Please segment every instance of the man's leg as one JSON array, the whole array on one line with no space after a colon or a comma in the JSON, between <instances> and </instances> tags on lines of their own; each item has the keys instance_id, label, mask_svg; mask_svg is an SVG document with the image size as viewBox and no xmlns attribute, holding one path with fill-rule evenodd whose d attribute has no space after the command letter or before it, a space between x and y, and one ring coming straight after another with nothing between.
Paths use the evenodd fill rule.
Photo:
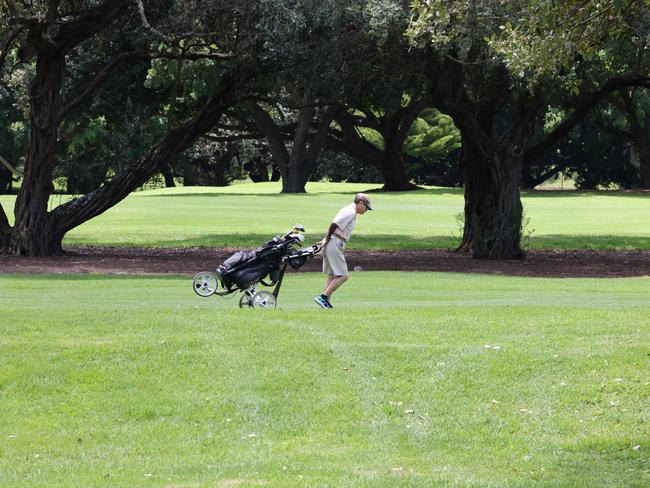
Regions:
<instances>
[{"instance_id":1,"label":"man's leg","mask_svg":"<svg viewBox=\"0 0 650 488\"><path fill-rule=\"evenodd\" d=\"M329 275L328 273L328 278L325 286L325 290L329 287L331 283L335 278L336 277L334 274L330 273Z\"/></svg>"},{"instance_id":2,"label":"man's leg","mask_svg":"<svg viewBox=\"0 0 650 488\"><path fill-rule=\"evenodd\" d=\"M329 300L332 294L348 279L347 272L347 264L343 252L343 245L336 243L339 241L330 241L323 251L323 271L329 275L323 293L314 299L322 308L333 308Z\"/></svg>"},{"instance_id":3,"label":"man's leg","mask_svg":"<svg viewBox=\"0 0 650 488\"><path fill-rule=\"evenodd\" d=\"M327 285L323 293L326 297L330 298L333 293L346 281L348 280L348 275L342 275L338 276L330 275L331 278L328 278Z\"/></svg>"}]
</instances>

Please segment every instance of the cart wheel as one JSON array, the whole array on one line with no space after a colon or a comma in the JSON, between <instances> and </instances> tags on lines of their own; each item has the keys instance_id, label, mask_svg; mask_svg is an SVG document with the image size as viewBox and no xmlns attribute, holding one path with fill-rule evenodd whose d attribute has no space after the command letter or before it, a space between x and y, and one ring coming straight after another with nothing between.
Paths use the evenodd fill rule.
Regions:
<instances>
[{"instance_id":1,"label":"cart wheel","mask_svg":"<svg viewBox=\"0 0 650 488\"><path fill-rule=\"evenodd\" d=\"M267 291L260 291L253 296L252 303L252 308L276 308L276 301L275 296L271 293Z\"/></svg>"},{"instance_id":2,"label":"cart wheel","mask_svg":"<svg viewBox=\"0 0 650 488\"><path fill-rule=\"evenodd\" d=\"M246 293L243 293L239 301L239 307L241 308L245 308L252 307L252 304L250 296Z\"/></svg>"},{"instance_id":3,"label":"cart wheel","mask_svg":"<svg viewBox=\"0 0 650 488\"><path fill-rule=\"evenodd\" d=\"M218 283L217 279L213 273L207 272L200 272L194 277L193 282L193 289L199 296L204 297L209 297L217 291Z\"/></svg>"}]
</instances>

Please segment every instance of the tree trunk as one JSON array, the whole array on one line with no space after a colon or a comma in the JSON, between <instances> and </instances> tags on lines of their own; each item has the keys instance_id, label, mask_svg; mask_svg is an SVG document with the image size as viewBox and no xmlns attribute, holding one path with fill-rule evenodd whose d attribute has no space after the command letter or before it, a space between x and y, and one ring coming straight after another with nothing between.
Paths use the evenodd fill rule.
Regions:
<instances>
[{"instance_id":1,"label":"tree trunk","mask_svg":"<svg viewBox=\"0 0 650 488\"><path fill-rule=\"evenodd\" d=\"M281 177L281 174L277 165L278 164L272 164L272 173L270 179L270 181L275 182L280 181Z\"/></svg>"},{"instance_id":2,"label":"tree trunk","mask_svg":"<svg viewBox=\"0 0 650 488\"><path fill-rule=\"evenodd\" d=\"M13 179L12 172L7 169L3 167L0 167L0 194L10 193Z\"/></svg>"},{"instance_id":3,"label":"tree trunk","mask_svg":"<svg viewBox=\"0 0 650 488\"><path fill-rule=\"evenodd\" d=\"M5 252L11 254L22 254L32 256L40 256L62 253L61 241L63 236L52 232L52 227L48 213L48 202L53 189L52 180L59 123L59 116L62 105L62 96L61 92L65 63L63 53L45 51L38 52L35 77L30 86L30 109L31 129L28 153L26 157L24 179L15 203L15 222L10 234Z\"/></svg>"},{"instance_id":4,"label":"tree trunk","mask_svg":"<svg viewBox=\"0 0 650 488\"><path fill-rule=\"evenodd\" d=\"M418 186L411 182L407 174L405 164L405 160L402 148L403 141L399 144L388 144L383 153L379 167L384 179L383 191L391 192L396 191L408 191L417 190Z\"/></svg>"},{"instance_id":5,"label":"tree trunk","mask_svg":"<svg viewBox=\"0 0 650 488\"><path fill-rule=\"evenodd\" d=\"M357 121L347 110L342 109L337 112L336 119L342 129L340 131L332 130L332 134L336 136L329 139L329 143L332 147L379 169L384 179L383 191L409 191L418 189L418 186L412 183L407 175L403 147L411 126L419 114L433 103L428 95L419 99L415 99L406 107L389 114L378 117L371 113L367 113L364 120ZM371 127L380 133L384 141L384 149L377 148L362 136L357 127L357 122L364 122L366 127Z\"/></svg>"},{"instance_id":6,"label":"tree trunk","mask_svg":"<svg viewBox=\"0 0 650 488\"><path fill-rule=\"evenodd\" d=\"M471 250L475 259L522 259L525 255L520 246L523 208L521 203L519 186L522 158L520 151L501 158L495 149L486 144L481 144L475 139L463 138L463 149L461 157L461 163L465 184L465 219L463 240L458 250L465 251Z\"/></svg>"},{"instance_id":7,"label":"tree trunk","mask_svg":"<svg viewBox=\"0 0 650 488\"><path fill-rule=\"evenodd\" d=\"M523 210L520 197L521 173L525 147L532 133L535 113L525 102L510 105L509 128L497 138L493 130L496 111L467 110L467 104L455 107L454 119L462 136L461 165L465 188L464 233L458 251L471 251L474 259L523 259L525 254L521 247L521 237Z\"/></svg>"},{"instance_id":8,"label":"tree trunk","mask_svg":"<svg viewBox=\"0 0 650 488\"><path fill-rule=\"evenodd\" d=\"M282 193L306 193L305 186L308 179L308 175L304 173L307 165L308 164L304 161L304 157L294 159L295 151L299 151L295 148L291 160L286 172L282 176Z\"/></svg>"},{"instance_id":9,"label":"tree trunk","mask_svg":"<svg viewBox=\"0 0 650 488\"><path fill-rule=\"evenodd\" d=\"M0 202L0 254L4 254L6 253L11 232L11 228L8 221L6 214Z\"/></svg>"},{"instance_id":10,"label":"tree trunk","mask_svg":"<svg viewBox=\"0 0 650 488\"><path fill-rule=\"evenodd\" d=\"M640 175L641 183L643 188L650 188L650 131L639 119L634 101L634 91L630 90L620 89L619 93L623 101L623 110L630 128L630 136L635 150L639 159L640 167Z\"/></svg>"},{"instance_id":11,"label":"tree trunk","mask_svg":"<svg viewBox=\"0 0 650 488\"><path fill-rule=\"evenodd\" d=\"M279 169L282 182L282 193L306 193L305 186L326 140L327 131L334 117L336 110L335 106L328 106L322 114L315 133L309 133L314 121L315 110L313 98L308 91L303 98L303 107L299 112L297 124L293 139L290 154L285 144L284 137L270 115L254 102L248 102L247 106L256 124L265 135L269 143L269 148Z\"/></svg>"},{"instance_id":12,"label":"tree trunk","mask_svg":"<svg viewBox=\"0 0 650 488\"><path fill-rule=\"evenodd\" d=\"M250 178L254 183L267 182L269 181L268 166L261 158L257 158L245 164L244 168L248 173Z\"/></svg>"},{"instance_id":13,"label":"tree trunk","mask_svg":"<svg viewBox=\"0 0 650 488\"><path fill-rule=\"evenodd\" d=\"M176 186L175 184L173 171L171 165L168 164L163 167L162 175L163 174L164 179L165 183L165 187L170 188L172 188Z\"/></svg>"},{"instance_id":14,"label":"tree trunk","mask_svg":"<svg viewBox=\"0 0 650 488\"><path fill-rule=\"evenodd\" d=\"M647 138L637 140L635 143L640 164L640 176L643 188L650 189L650 144Z\"/></svg>"}]
</instances>

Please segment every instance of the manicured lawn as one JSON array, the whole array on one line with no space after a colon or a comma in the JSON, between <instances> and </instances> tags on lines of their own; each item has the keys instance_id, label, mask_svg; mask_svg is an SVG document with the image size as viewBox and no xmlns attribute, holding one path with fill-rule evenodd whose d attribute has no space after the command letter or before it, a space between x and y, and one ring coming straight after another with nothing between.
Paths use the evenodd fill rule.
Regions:
<instances>
[{"instance_id":1,"label":"manicured lawn","mask_svg":"<svg viewBox=\"0 0 650 488\"><path fill-rule=\"evenodd\" d=\"M650 279L538 279L452 274L357 272L334 299L335 311L318 310L311 298L322 288L322 275L308 273L287 275L278 311L239 310L235 302L194 296L188 277L52 276L0 276L0 487L49 486L424 486L647 486L650 481Z\"/></svg>"},{"instance_id":2,"label":"manicured lawn","mask_svg":"<svg viewBox=\"0 0 650 488\"><path fill-rule=\"evenodd\" d=\"M103 215L70 232L64 242L69 245L168 246L203 246L254 247L276 234L286 232L297 222L306 226L308 240L319 240L339 208L348 203L355 192L374 188L369 184L309 183L306 195L280 195L278 183L264 184L242 184L224 188L204 188L192 187L155 190L135 193ZM567 249L650 249L650 194L634 193L615 193L535 192L522 195L528 222L524 234L532 234L528 243L532 249L562 248ZM389 249L412 248L450 248L455 246L461 233L459 220L463 207L462 189L428 189L423 191L392 194L377 193L372 196L377 210L359 218L356 234L350 244L350 248ZM13 209L13 197L3 196L0 200L7 211ZM55 195L51 202L52 208L69 197Z\"/></svg>"}]
</instances>

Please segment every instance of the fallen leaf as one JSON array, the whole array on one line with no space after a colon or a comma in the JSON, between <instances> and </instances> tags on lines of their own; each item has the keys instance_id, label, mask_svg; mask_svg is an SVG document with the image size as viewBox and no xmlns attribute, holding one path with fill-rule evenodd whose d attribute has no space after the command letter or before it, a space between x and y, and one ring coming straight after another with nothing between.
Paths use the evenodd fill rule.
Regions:
<instances>
[{"instance_id":1,"label":"fallen leaf","mask_svg":"<svg viewBox=\"0 0 650 488\"><path fill-rule=\"evenodd\" d=\"M631 448L636 451L640 450L641 446L640 445L636 445L633 447Z\"/></svg>"}]
</instances>

